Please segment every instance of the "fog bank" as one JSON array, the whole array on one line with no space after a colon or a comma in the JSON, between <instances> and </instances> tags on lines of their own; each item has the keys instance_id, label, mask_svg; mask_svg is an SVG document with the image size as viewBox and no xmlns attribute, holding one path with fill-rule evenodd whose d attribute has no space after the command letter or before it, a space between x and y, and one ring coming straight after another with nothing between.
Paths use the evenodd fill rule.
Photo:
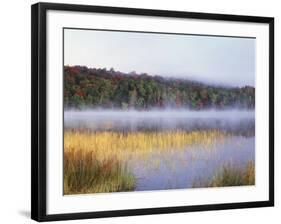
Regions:
<instances>
[{"instance_id":1,"label":"fog bank","mask_svg":"<svg viewBox=\"0 0 281 224\"><path fill-rule=\"evenodd\" d=\"M86 110L80 111L74 110L64 111L64 128L69 129L75 128L82 129L87 129L95 131L107 130L114 131L153 131L180 130L184 130L188 131L193 130L199 130L216 129L228 131L241 132L254 132L255 124L255 112L252 110L221 110L223 111L215 110L198 111L182 110L166 110L138 111L132 110L128 111L114 110Z\"/></svg>"}]
</instances>

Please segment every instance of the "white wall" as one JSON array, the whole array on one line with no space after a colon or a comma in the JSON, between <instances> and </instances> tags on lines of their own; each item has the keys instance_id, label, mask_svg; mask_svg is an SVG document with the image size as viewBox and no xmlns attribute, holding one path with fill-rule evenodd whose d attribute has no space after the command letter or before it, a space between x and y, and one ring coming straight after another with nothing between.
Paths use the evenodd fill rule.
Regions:
<instances>
[{"instance_id":1,"label":"white wall","mask_svg":"<svg viewBox=\"0 0 281 224\"><path fill-rule=\"evenodd\" d=\"M0 223L35 223L29 218L30 212L30 5L37 1L7 0L1 1L0 14L0 46L1 60L0 79L0 101L1 105L0 128L0 148L1 152L0 161ZM281 208L280 188L281 184L280 171L280 152L281 142L279 137L281 125L280 115L281 111L280 101L281 93L279 72L280 73L280 34L280 5L278 0L259 1L241 0L172 0L168 1L160 0L79 0L70 0L66 1L60 0L60 2L69 3L116 6L148 8L202 12L267 16L275 16L275 63L275 96L276 100L275 135L276 140L275 149L276 173L275 177L276 183L276 208L264 208L236 210L203 212L163 215L111 218L95 220L73 221L60 223L154 223L217 223L267 223L277 223L280 218Z\"/></svg>"}]
</instances>

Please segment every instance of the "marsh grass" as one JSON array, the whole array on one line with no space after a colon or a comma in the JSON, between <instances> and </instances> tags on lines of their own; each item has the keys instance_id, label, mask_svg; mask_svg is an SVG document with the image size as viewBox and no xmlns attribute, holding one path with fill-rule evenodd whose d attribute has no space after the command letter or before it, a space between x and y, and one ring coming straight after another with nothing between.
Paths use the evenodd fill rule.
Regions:
<instances>
[{"instance_id":1,"label":"marsh grass","mask_svg":"<svg viewBox=\"0 0 281 224\"><path fill-rule=\"evenodd\" d=\"M131 158L131 154L135 158L144 158L152 153L158 153L176 150L184 150L195 145L210 151L213 146L224 141L228 134L217 130L197 131L185 132L187 131L173 131L159 132L153 131L147 132L143 131L133 132L123 132L101 131L97 132L72 130L64 132L64 194L82 194L89 193L131 191L135 189L137 181L129 169L128 162ZM254 177L250 172L241 182L240 177L241 173L236 173L225 168L222 177L218 176L209 185L217 186L222 185L224 186L236 184L243 185L244 182L254 181Z\"/></svg>"},{"instance_id":2,"label":"marsh grass","mask_svg":"<svg viewBox=\"0 0 281 224\"><path fill-rule=\"evenodd\" d=\"M72 151L64 152L64 194L78 194L108 192L129 191L134 189L135 185L135 180L132 174L130 174L125 164L112 157L105 160L101 160L97 159L95 153L92 151L88 151L84 152L80 150L76 150Z\"/></svg>"},{"instance_id":3,"label":"marsh grass","mask_svg":"<svg viewBox=\"0 0 281 224\"><path fill-rule=\"evenodd\" d=\"M207 131L194 131L190 132L180 131L154 132L126 132L128 133L105 131L99 132L67 131L64 135L64 148L65 152L80 150L84 152L89 151L94 152L98 160L102 160L111 157L115 157L122 160L132 153L137 155L146 154L152 152L166 150L186 149L187 146L200 145L205 148L208 149L219 141L223 141L227 134L216 130L209 130Z\"/></svg>"},{"instance_id":4,"label":"marsh grass","mask_svg":"<svg viewBox=\"0 0 281 224\"><path fill-rule=\"evenodd\" d=\"M193 187L197 188L198 187L220 187L233 186L254 185L255 183L255 168L254 163L253 161L249 161L244 169L238 168L228 164L228 165L223 166L221 170L215 175L211 181L199 181L193 184Z\"/></svg>"}]
</instances>

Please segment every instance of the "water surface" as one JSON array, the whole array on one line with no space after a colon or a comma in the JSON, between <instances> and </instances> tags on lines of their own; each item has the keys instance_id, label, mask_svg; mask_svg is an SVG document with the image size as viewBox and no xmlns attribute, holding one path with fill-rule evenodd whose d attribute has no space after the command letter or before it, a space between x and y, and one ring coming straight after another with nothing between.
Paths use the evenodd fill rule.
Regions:
<instances>
[{"instance_id":1,"label":"water surface","mask_svg":"<svg viewBox=\"0 0 281 224\"><path fill-rule=\"evenodd\" d=\"M221 111L210 110L210 111L171 110L163 111L121 111L88 110L84 111L65 111L64 116L64 124L65 130L85 130L93 131L93 134L98 131L130 132L145 131L170 131L179 130L188 132L193 131L217 130L227 134L222 141L213 140L215 143L207 147L201 144L189 146L182 150L172 149L165 151L156 149L148 155L144 156L130 156L128 160L128 166L135 177L137 182L135 190L153 190L183 188L188 188L193 186L197 182L204 180L211 180L221 170L224 165L229 165L240 168L245 168L249 161L255 162L255 115L254 111L225 110Z\"/></svg>"}]
</instances>

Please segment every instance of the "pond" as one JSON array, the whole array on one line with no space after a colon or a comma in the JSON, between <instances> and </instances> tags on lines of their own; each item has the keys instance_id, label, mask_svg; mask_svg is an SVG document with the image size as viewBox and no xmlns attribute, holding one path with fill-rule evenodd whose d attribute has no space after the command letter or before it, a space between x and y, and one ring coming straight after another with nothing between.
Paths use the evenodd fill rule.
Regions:
<instances>
[{"instance_id":1,"label":"pond","mask_svg":"<svg viewBox=\"0 0 281 224\"><path fill-rule=\"evenodd\" d=\"M94 135L99 132L120 133L126 137L130 133L145 133L145 135L160 133L176 133L183 135L190 133L195 133L198 139L185 141L180 145L180 151L176 142L165 140L166 148L160 141L159 146L155 143L148 144L149 150L144 150L140 153L133 150L129 151L123 161L135 178L136 182L134 191L153 190L176 189L198 187L203 183L211 182L213 178L220 174L224 167L230 167L241 170L245 169L251 161L254 165L255 157L255 115L254 111L232 110L214 111L216 110L204 111L174 110L154 111L121 111L95 110L73 111L69 110L64 112L64 125L65 131L86 131ZM143 138L149 141L154 142L154 140L149 138ZM211 134L214 132L219 134ZM182 139L189 138L188 136Z\"/></svg>"}]
</instances>

